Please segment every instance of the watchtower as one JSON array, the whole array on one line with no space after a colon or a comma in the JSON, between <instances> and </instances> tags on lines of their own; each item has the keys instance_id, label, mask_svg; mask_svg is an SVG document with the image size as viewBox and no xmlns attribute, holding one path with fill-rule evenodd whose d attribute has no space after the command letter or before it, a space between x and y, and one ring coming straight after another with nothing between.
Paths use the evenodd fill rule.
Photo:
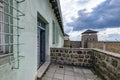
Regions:
<instances>
[{"instance_id":1,"label":"watchtower","mask_svg":"<svg viewBox=\"0 0 120 80\"><path fill-rule=\"evenodd\" d=\"M97 41L98 43L97 31L90 30L86 30L86 31L82 33L82 41L81 39L82 43L82 48L93 48L94 45Z\"/></svg>"}]
</instances>

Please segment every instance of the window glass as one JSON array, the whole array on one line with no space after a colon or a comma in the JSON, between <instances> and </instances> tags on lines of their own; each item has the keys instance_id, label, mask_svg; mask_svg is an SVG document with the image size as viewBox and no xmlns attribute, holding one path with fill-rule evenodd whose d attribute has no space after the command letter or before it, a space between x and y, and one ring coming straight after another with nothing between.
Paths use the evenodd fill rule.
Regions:
<instances>
[{"instance_id":1,"label":"window glass","mask_svg":"<svg viewBox=\"0 0 120 80\"><path fill-rule=\"evenodd\" d=\"M56 42L56 31L55 22L53 20L53 44L57 43Z\"/></svg>"},{"instance_id":2,"label":"window glass","mask_svg":"<svg viewBox=\"0 0 120 80\"><path fill-rule=\"evenodd\" d=\"M3 25L4 19L4 15L3 10L4 12L4 6L2 1L0 1L0 53L3 53L4 51L4 46L2 46L4 42L4 23Z\"/></svg>"}]
</instances>

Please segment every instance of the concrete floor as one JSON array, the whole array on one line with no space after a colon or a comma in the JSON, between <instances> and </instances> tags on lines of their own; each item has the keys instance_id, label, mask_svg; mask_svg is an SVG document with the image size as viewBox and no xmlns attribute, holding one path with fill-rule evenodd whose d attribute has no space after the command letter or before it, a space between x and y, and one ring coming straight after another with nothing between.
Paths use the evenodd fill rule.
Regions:
<instances>
[{"instance_id":1,"label":"concrete floor","mask_svg":"<svg viewBox=\"0 0 120 80\"><path fill-rule=\"evenodd\" d=\"M64 65L63 68L60 68L60 65L55 64L51 64L49 68L46 72L42 79L43 80L103 80L99 78L98 79L97 75L94 75L92 71L90 69L80 68L72 66L68 66Z\"/></svg>"}]
</instances>

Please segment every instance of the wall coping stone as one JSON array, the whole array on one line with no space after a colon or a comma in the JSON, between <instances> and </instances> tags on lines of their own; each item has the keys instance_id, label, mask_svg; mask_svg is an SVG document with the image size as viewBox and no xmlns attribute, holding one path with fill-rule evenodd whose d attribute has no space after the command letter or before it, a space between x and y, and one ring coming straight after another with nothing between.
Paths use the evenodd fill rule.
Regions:
<instances>
[{"instance_id":1,"label":"wall coping stone","mask_svg":"<svg viewBox=\"0 0 120 80\"><path fill-rule=\"evenodd\" d=\"M91 50L91 48L75 48L63 47L61 48L51 47L51 49L64 49L77 50Z\"/></svg>"},{"instance_id":2,"label":"wall coping stone","mask_svg":"<svg viewBox=\"0 0 120 80\"><path fill-rule=\"evenodd\" d=\"M112 57L120 58L120 54L118 53L111 52L99 49L95 48L90 48L93 50L101 52L107 55L114 56Z\"/></svg>"},{"instance_id":3,"label":"wall coping stone","mask_svg":"<svg viewBox=\"0 0 120 80\"><path fill-rule=\"evenodd\" d=\"M67 47L60 48L56 48L52 47L51 49L64 49L77 50L93 50L101 52L107 55L114 56L112 57L120 58L120 54L118 53L111 52L99 49L95 48L65 48Z\"/></svg>"}]
</instances>

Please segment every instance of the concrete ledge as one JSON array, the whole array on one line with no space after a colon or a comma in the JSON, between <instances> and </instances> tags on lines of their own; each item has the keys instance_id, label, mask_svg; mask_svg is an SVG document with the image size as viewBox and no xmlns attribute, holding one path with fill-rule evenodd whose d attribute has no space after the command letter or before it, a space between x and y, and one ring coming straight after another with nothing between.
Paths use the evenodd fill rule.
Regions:
<instances>
[{"instance_id":1,"label":"concrete ledge","mask_svg":"<svg viewBox=\"0 0 120 80\"><path fill-rule=\"evenodd\" d=\"M50 62L46 62L38 69L37 74L37 78L40 79L41 79L41 78L49 66L50 64Z\"/></svg>"}]
</instances>

